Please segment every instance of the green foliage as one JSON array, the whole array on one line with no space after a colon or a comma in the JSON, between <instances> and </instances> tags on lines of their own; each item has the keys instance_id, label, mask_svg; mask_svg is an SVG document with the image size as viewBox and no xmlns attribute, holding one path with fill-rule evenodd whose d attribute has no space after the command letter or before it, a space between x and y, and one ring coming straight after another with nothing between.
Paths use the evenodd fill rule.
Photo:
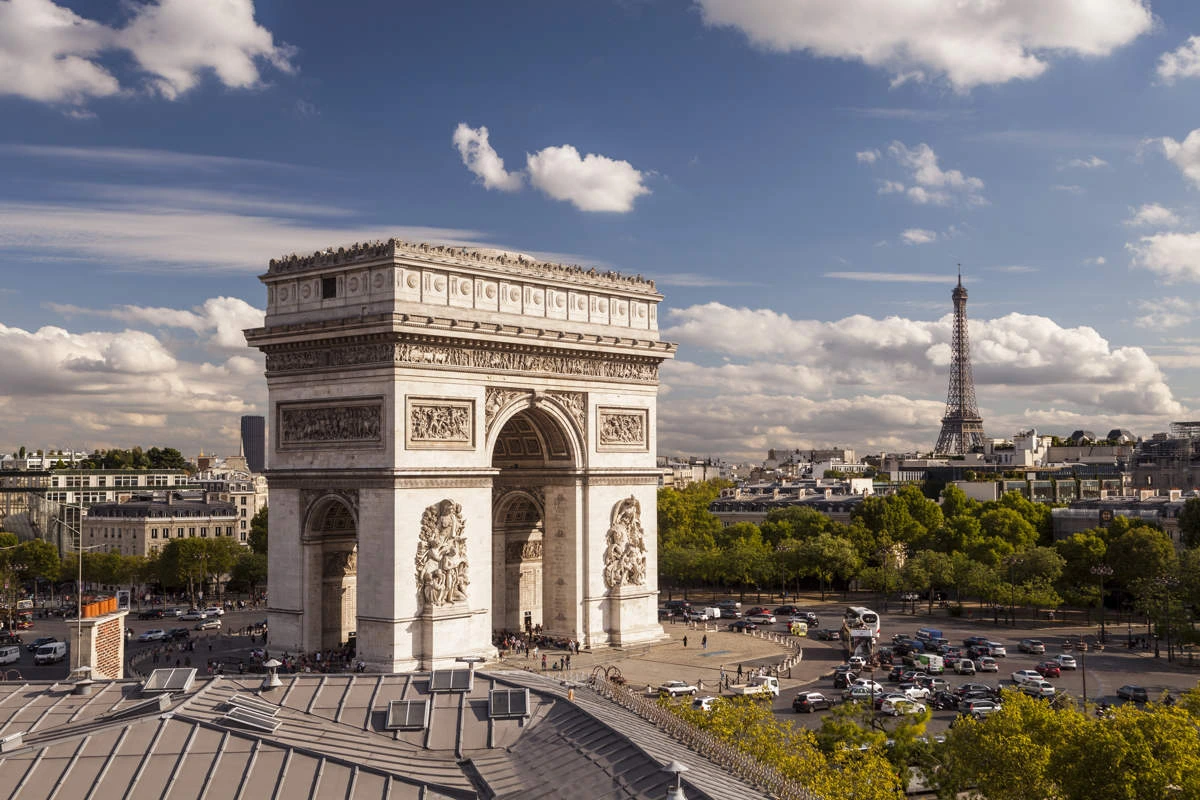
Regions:
<instances>
[{"instance_id":1,"label":"green foliage","mask_svg":"<svg viewBox=\"0 0 1200 800\"><path fill-rule=\"evenodd\" d=\"M233 568L231 574L231 581L247 589L252 593L256 593L258 588L266 584L268 573L268 560L265 554L251 551L243 552Z\"/></svg>"},{"instance_id":2,"label":"green foliage","mask_svg":"<svg viewBox=\"0 0 1200 800\"><path fill-rule=\"evenodd\" d=\"M1181 540L1186 547L1193 548L1200 546L1200 498L1190 498L1185 503L1178 517L1178 522Z\"/></svg>"},{"instance_id":3,"label":"green foliage","mask_svg":"<svg viewBox=\"0 0 1200 800\"><path fill-rule=\"evenodd\" d=\"M54 545L44 540L34 539L20 543L12 553L11 561L20 579L26 581L36 578L54 581L59 576L61 564L57 549Z\"/></svg>"},{"instance_id":4,"label":"green foliage","mask_svg":"<svg viewBox=\"0 0 1200 800\"><path fill-rule=\"evenodd\" d=\"M269 516L268 507L264 506L256 512L251 519L248 540L249 547L253 552L266 556L268 552L268 520Z\"/></svg>"},{"instance_id":5,"label":"green foliage","mask_svg":"<svg viewBox=\"0 0 1200 800\"><path fill-rule=\"evenodd\" d=\"M1176 564L1176 552L1173 544L1166 534L1154 528L1139 525L1127 530L1116 538L1110 539L1107 552L1107 559L1114 572L1113 577L1118 584L1135 593L1140 583L1174 571Z\"/></svg>"}]
</instances>

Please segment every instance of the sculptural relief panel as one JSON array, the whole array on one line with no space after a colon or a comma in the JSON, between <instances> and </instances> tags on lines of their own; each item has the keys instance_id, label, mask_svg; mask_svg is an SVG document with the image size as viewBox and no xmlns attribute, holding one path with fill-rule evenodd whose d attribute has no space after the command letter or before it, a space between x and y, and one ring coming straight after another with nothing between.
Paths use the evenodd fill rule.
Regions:
<instances>
[{"instance_id":1,"label":"sculptural relief panel","mask_svg":"<svg viewBox=\"0 0 1200 800\"><path fill-rule=\"evenodd\" d=\"M406 397L407 408L406 449L464 449L469 450L474 448L474 400L421 397Z\"/></svg>"},{"instance_id":2,"label":"sculptural relief panel","mask_svg":"<svg viewBox=\"0 0 1200 800\"><path fill-rule=\"evenodd\" d=\"M469 582L465 523L461 505L447 498L425 509L421 521L421 527L415 560L415 575L423 611L428 612L434 608L466 601Z\"/></svg>"},{"instance_id":3,"label":"sculptural relief panel","mask_svg":"<svg viewBox=\"0 0 1200 800\"><path fill-rule=\"evenodd\" d=\"M597 425L598 449L602 451L617 452L640 452L647 451L649 447L648 409L636 409L601 407L597 411Z\"/></svg>"},{"instance_id":4,"label":"sculptural relief panel","mask_svg":"<svg viewBox=\"0 0 1200 800\"><path fill-rule=\"evenodd\" d=\"M646 584L647 546L641 520L641 504L633 495L618 502L614 507L607 535L604 563L604 581L607 588L612 589L627 585L637 586Z\"/></svg>"},{"instance_id":5,"label":"sculptural relief panel","mask_svg":"<svg viewBox=\"0 0 1200 800\"><path fill-rule=\"evenodd\" d=\"M320 402L279 403L276 410L277 450L284 450L339 447L346 444L353 444L358 447L383 447L383 405L381 397L338 400L336 403Z\"/></svg>"}]
</instances>

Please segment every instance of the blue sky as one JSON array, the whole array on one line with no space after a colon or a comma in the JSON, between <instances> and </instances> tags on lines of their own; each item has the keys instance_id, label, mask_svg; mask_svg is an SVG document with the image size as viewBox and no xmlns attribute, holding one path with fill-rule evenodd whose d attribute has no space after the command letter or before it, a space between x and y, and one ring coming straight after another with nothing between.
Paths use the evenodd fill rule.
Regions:
<instances>
[{"instance_id":1,"label":"blue sky","mask_svg":"<svg viewBox=\"0 0 1200 800\"><path fill-rule=\"evenodd\" d=\"M965 3L888 0L594 0L499 3L130 0L125 2L0 1L0 345L9 355L0 366L1 448L171 444L187 452L235 450L238 415L265 410L261 358L245 348L237 331L258 321L265 294L256 277L274 255L388 236L510 248L654 277L664 293L663 335L681 343L677 361L663 369L659 450L665 453L759 457L767 447L854 446L861 452L932 447L944 406L951 288L959 262L969 288L977 390L989 434L1126 427L1143 436L1200 413L1200 337L1193 311L1200 256L1200 5L1130 0Z\"/></svg>"}]
</instances>

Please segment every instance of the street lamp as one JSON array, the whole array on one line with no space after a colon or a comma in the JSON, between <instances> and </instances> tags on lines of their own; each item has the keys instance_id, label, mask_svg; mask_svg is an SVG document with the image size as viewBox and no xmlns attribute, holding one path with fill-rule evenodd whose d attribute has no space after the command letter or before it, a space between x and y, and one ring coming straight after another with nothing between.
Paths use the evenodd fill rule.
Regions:
<instances>
[{"instance_id":1,"label":"street lamp","mask_svg":"<svg viewBox=\"0 0 1200 800\"><path fill-rule=\"evenodd\" d=\"M88 551L102 549L105 545L82 546L81 541L82 536L80 532L80 540L77 544L76 551L78 566L77 599L77 636L75 648L75 655L76 669L80 668L82 633L82 580L83 552Z\"/></svg>"},{"instance_id":2,"label":"street lamp","mask_svg":"<svg viewBox=\"0 0 1200 800\"><path fill-rule=\"evenodd\" d=\"M1106 564L1097 564L1090 568L1091 574L1097 577L1099 581L1099 587L1100 599L1099 597L1101 619L1100 624L1101 629L1100 640L1103 643L1106 639L1104 594L1104 582L1106 578L1111 576L1114 571L1112 567Z\"/></svg>"}]
</instances>

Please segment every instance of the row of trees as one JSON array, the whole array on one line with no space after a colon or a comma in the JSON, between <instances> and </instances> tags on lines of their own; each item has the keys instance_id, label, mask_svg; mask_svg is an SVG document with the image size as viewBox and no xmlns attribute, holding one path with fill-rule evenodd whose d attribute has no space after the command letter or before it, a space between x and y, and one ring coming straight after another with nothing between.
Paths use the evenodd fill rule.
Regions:
<instances>
[{"instance_id":1,"label":"row of trees","mask_svg":"<svg viewBox=\"0 0 1200 800\"><path fill-rule=\"evenodd\" d=\"M853 583L887 596L899 592L916 592L929 601L938 593L960 600L974 598L998 608L1007 605L1052 608L1065 604L1097 608L1106 596L1177 628L1185 608L1200 603L1200 499L1189 500L1180 521L1182 551L1155 525L1118 515L1108 526L1086 531L1056 542L1052 537L1051 508L1011 492L995 502L976 502L954 486L944 488L940 503L925 497L916 486L904 486L894 495L869 497L856 507L849 523L836 522L814 509L798 506L772 510L761 525L743 522L726 527L707 509L725 483L709 482L678 490L666 487L659 492L659 570L664 583L681 587L708 585L733 590L761 587L795 587L806 581L824 590Z\"/></svg>"},{"instance_id":2,"label":"row of trees","mask_svg":"<svg viewBox=\"0 0 1200 800\"><path fill-rule=\"evenodd\" d=\"M917 769L940 798L975 797L985 800L1028 800L1033 797L1060 800L1156 800L1200 796L1200 689L1191 689L1174 705L1151 703L1143 710L1127 704L1100 718L1069 703L1052 704L1015 692L1005 693L1002 710L982 720L958 719L943 742L931 741L924 735L929 712L903 719L886 728L873 713L852 702L835 708L814 733L778 721L766 706L746 698L725 698L707 713L664 701L675 713L800 784L821 800L880 800L902 796L912 767Z\"/></svg>"},{"instance_id":3,"label":"row of trees","mask_svg":"<svg viewBox=\"0 0 1200 800\"><path fill-rule=\"evenodd\" d=\"M115 448L104 450L97 449L79 463L78 467L84 469L107 469L111 470L130 469L174 469L194 471L195 467L188 462L178 449L169 447L162 448L152 447L145 451L139 446L128 449ZM29 451L23 444L13 456L24 459ZM56 468L64 468L68 466L68 459L60 458L52 464ZM59 451L50 451L49 458L68 454ZM42 456L44 451L38 449L35 454Z\"/></svg>"}]
</instances>

